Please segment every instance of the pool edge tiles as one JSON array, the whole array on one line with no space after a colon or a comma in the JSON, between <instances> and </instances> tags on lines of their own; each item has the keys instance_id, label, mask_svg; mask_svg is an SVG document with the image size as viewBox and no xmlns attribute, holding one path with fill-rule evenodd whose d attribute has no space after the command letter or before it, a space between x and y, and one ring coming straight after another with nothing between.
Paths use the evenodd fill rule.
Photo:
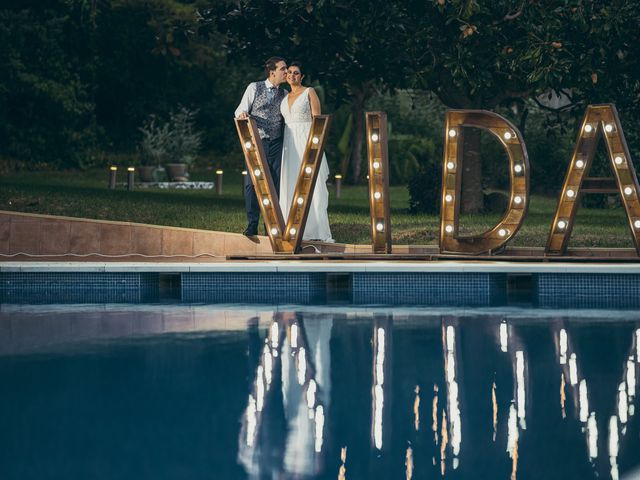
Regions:
<instances>
[{"instance_id":1,"label":"pool edge tiles","mask_svg":"<svg viewBox=\"0 0 640 480\"><path fill-rule=\"evenodd\" d=\"M541 273L536 276L535 285L537 305L541 307L556 308L576 307L583 308L640 308L640 275L624 273L596 274L588 274L575 275L563 273L547 274Z\"/></svg>"},{"instance_id":2,"label":"pool edge tiles","mask_svg":"<svg viewBox=\"0 0 640 480\"><path fill-rule=\"evenodd\" d=\"M506 301L506 275L499 273L447 273L443 272L425 273L412 273L399 272L395 273L371 272L353 273L353 283L352 292L354 304L438 305L465 306L486 306L502 304Z\"/></svg>"},{"instance_id":3,"label":"pool edge tiles","mask_svg":"<svg viewBox=\"0 0 640 480\"><path fill-rule=\"evenodd\" d=\"M289 303L310 304L323 302L325 298L326 287L325 274L321 273L287 272L192 272L182 274L181 283L181 297L183 302L242 303Z\"/></svg>"},{"instance_id":4,"label":"pool edge tiles","mask_svg":"<svg viewBox=\"0 0 640 480\"><path fill-rule=\"evenodd\" d=\"M159 278L157 274L141 272L66 272L0 272L0 303L29 303L38 304L61 303L135 303L157 301L159 288Z\"/></svg>"},{"instance_id":5,"label":"pool edge tiles","mask_svg":"<svg viewBox=\"0 0 640 480\"><path fill-rule=\"evenodd\" d=\"M126 263L50 263L8 262L0 263L0 302L20 304L109 303L146 303L155 302L269 304L293 304L304 305L323 304L437 306L447 307L466 306L498 306L513 303L514 287L522 284L513 281L516 276L524 279L526 303L545 308L640 308L640 264L518 264L502 262L324 262L283 260L258 262L228 262L215 265L196 264Z\"/></svg>"}]
</instances>

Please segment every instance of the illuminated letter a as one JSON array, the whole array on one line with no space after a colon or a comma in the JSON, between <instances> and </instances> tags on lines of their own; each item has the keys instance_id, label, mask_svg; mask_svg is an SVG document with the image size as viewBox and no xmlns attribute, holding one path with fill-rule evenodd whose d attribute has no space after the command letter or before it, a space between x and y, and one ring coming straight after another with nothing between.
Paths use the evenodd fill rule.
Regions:
<instances>
[{"instance_id":1,"label":"illuminated letter a","mask_svg":"<svg viewBox=\"0 0 640 480\"><path fill-rule=\"evenodd\" d=\"M546 247L546 253L560 255L566 252L567 245L573 226L579 198L581 193L607 192L611 189L601 187L591 188L583 186L583 180L595 180L586 178L594 156L600 135L604 135L611 167L613 171L616 185L624 206L636 251L640 256L640 203L638 197L639 188L638 182L615 106L610 104L588 106L580 129L568 172L560 196Z\"/></svg>"}]
</instances>

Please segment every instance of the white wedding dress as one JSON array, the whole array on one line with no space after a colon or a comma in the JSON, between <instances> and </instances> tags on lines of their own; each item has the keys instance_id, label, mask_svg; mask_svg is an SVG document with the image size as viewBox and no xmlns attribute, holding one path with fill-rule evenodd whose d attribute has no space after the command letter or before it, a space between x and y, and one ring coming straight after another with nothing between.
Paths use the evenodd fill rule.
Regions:
<instances>
[{"instance_id":1,"label":"white wedding dress","mask_svg":"<svg viewBox=\"0 0 640 480\"><path fill-rule=\"evenodd\" d=\"M280 189L279 203L286 223L292 202L301 164L311 127L312 115L307 88L294 102L290 110L287 94L281 103L281 112L285 121L283 144L283 153L281 166ZM333 243L327 213L328 201L328 190L326 184L329 174L326 156L323 155L303 236L303 240L319 240Z\"/></svg>"}]
</instances>

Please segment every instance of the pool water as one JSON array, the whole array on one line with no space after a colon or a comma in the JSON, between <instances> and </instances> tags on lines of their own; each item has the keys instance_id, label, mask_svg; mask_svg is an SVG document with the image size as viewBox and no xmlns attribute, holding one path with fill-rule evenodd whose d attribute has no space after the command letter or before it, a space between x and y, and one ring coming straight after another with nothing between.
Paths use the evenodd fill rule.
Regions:
<instances>
[{"instance_id":1,"label":"pool water","mask_svg":"<svg viewBox=\"0 0 640 480\"><path fill-rule=\"evenodd\" d=\"M640 428L636 382L640 373L640 312L628 312L503 309L467 310L217 306L5 306L0 307L0 479L241 479L245 478L420 479L447 477L463 479L537 479L640 478Z\"/></svg>"}]
</instances>

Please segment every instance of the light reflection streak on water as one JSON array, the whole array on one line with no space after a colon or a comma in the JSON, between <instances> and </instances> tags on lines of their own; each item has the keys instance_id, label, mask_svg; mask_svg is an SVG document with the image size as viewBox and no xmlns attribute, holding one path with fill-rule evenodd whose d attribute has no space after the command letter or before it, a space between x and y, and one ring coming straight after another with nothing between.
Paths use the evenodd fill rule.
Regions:
<instances>
[{"instance_id":1,"label":"light reflection streak on water","mask_svg":"<svg viewBox=\"0 0 640 480\"><path fill-rule=\"evenodd\" d=\"M500 332L499 330L500 339L501 351L503 352L507 352L508 350L508 328L507 323L503 321L500 325Z\"/></svg>"},{"instance_id":2,"label":"light reflection streak on water","mask_svg":"<svg viewBox=\"0 0 640 480\"><path fill-rule=\"evenodd\" d=\"M275 322L271 325L270 332L271 346L276 352L274 352L274 356L277 356L278 342L279 344L279 327L277 322Z\"/></svg>"},{"instance_id":3,"label":"light reflection streak on water","mask_svg":"<svg viewBox=\"0 0 640 480\"><path fill-rule=\"evenodd\" d=\"M383 421L382 416L382 412L384 400L384 395L382 387L380 385L376 385L374 391L374 443L376 448L380 450L383 444L382 431L382 425Z\"/></svg>"},{"instance_id":4,"label":"light reflection streak on water","mask_svg":"<svg viewBox=\"0 0 640 480\"><path fill-rule=\"evenodd\" d=\"M411 447L407 447L405 459L405 464L406 470L405 474L406 476L406 480L412 480L413 476L413 471L414 467L413 460L413 451Z\"/></svg>"},{"instance_id":5,"label":"light reflection streak on water","mask_svg":"<svg viewBox=\"0 0 640 480\"><path fill-rule=\"evenodd\" d=\"M441 441L440 451L441 471L442 476L444 476L445 472L446 451L446 447L448 443L448 438L447 417L446 412L444 409L442 412Z\"/></svg>"},{"instance_id":6,"label":"light reflection streak on water","mask_svg":"<svg viewBox=\"0 0 640 480\"><path fill-rule=\"evenodd\" d=\"M586 430L587 434L587 438L588 454L591 461L595 460L598 456L598 434L597 423L596 419L595 412L592 412L589 417L587 423Z\"/></svg>"},{"instance_id":7,"label":"light reflection streak on water","mask_svg":"<svg viewBox=\"0 0 640 480\"><path fill-rule=\"evenodd\" d=\"M520 424L521 428L526 429L526 398L524 374L525 367L524 358L524 351L516 351L516 372L517 394L517 409L518 417L520 420Z\"/></svg>"},{"instance_id":8,"label":"light reflection streak on water","mask_svg":"<svg viewBox=\"0 0 640 480\"><path fill-rule=\"evenodd\" d=\"M434 441L435 445L438 445L438 404L438 395L439 387L435 383L433 389L434 393L432 403L432 429L434 433Z\"/></svg>"},{"instance_id":9,"label":"light reflection streak on water","mask_svg":"<svg viewBox=\"0 0 640 480\"><path fill-rule=\"evenodd\" d=\"M512 402L509 409L508 424L507 451L512 461L512 473L511 478L515 480L517 470L518 452L519 431L518 428L517 411L515 406Z\"/></svg>"},{"instance_id":10,"label":"light reflection streak on water","mask_svg":"<svg viewBox=\"0 0 640 480\"><path fill-rule=\"evenodd\" d=\"M420 423L420 415L419 411L420 401L420 388L417 384L414 390L415 396L413 408L414 418L414 427L416 432L419 431Z\"/></svg>"},{"instance_id":11,"label":"light reflection streak on water","mask_svg":"<svg viewBox=\"0 0 640 480\"><path fill-rule=\"evenodd\" d=\"M269 349L265 346L264 355L264 366L265 378L268 386L272 383L273 364L273 358Z\"/></svg>"},{"instance_id":12,"label":"light reflection streak on water","mask_svg":"<svg viewBox=\"0 0 640 480\"><path fill-rule=\"evenodd\" d=\"M306 397L307 401L307 405L309 409L313 409L315 405L316 397L316 392L317 386L315 380L311 379L309 382L307 389Z\"/></svg>"},{"instance_id":13,"label":"light reflection streak on water","mask_svg":"<svg viewBox=\"0 0 640 480\"><path fill-rule=\"evenodd\" d=\"M324 412L322 405L318 405L315 410L315 452L317 453L321 452L322 447L323 443L323 430L325 421Z\"/></svg>"},{"instance_id":14,"label":"light reflection streak on water","mask_svg":"<svg viewBox=\"0 0 640 480\"><path fill-rule=\"evenodd\" d=\"M252 395L249 395L249 399L246 413L247 417L247 429L246 442L247 446L252 447L254 443L256 429L257 423L257 416L256 414L257 410L256 406L256 402Z\"/></svg>"},{"instance_id":15,"label":"light reflection streak on water","mask_svg":"<svg viewBox=\"0 0 640 480\"><path fill-rule=\"evenodd\" d=\"M618 390L618 416L622 425L626 424L628 419L628 399L626 389L626 385L623 381L619 386Z\"/></svg>"},{"instance_id":16,"label":"light reflection streak on water","mask_svg":"<svg viewBox=\"0 0 640 480\"><path fill-rule=\"evenodd\" d=\"M347 452L347 448L346 446L341 448L341 455L340 453L341 464L339 470L338 476L338 480L346 480L346 464Z\"/></svg>"},{"instance_id":17,"label":"light reflection streak on water","mask_svg":"<svg viewBox=\"0 0 640 480\"><path fill-rule=\"evenodd\" d=\"M577 363L576 354L572 353L569 359L569 375L570 383L573 387L574 386L578 383L577 368Z\"/></svg>"},{"instance_id":18,"label":"light reflection streak on water","mask_svg":"<svg viewBox=\"0 0 640 480\"><path fill-rule=\"evenodd\" d=\"M579 415L580 421L584 423L587 422L589 414L589 409L588 392L586 380L582 379L579 385Z\"/></svg>"},{"instance_id":19,"label":"light reflection streak on water","mask_svg":"<svg viewBox=\"0 0 640 480\"><path fill-rule=\"evenodd\" d=\"M566 356L567 352L567 333L565 329L564 328L560 330L559 337L560 362L561 365L566 364L567 358Z\"/></svg>"},{"instance_id":20,"label":"light reflection streak on water","mask_svg":"<svg viewBox=\"0 0 640 480\"><path fill-rule=\"evenodd\" d=\"M379 450L382 449L383 441L383 418L384 392L383 388L384 380L385 344L385 329L379 326L375 331L375 358L373 400L373 435L375 448Z\"/></svg>"},{"instance_id":21,"label":"light reflection streak on water","mask_svg":"<svg viewBox=\"0 0 640 480\"><path fill-rule=\"evenodd\" d=\"M566 395L565 391L566 385L564 377L564 372L561 372L560 396L561 409L562 413L562 419L566 418L566 408L565 410Z\"/></svg>"},{"instance_id":22,"label":"light reflection streak on water","mask_svg":"<svg viewBox=\"0 0 640 480\"><path fill-rule=\"evenodd\" d=\"M496 439L497 427L498 407L496 395L496 385L495 380L492 385L492 392L491 396L492 398L492 405L493 413L492 417L493 423L493 435L492 440L495 442Z\"/></svg>"},{"instance_id":23,"label":"light reflection streak on water","mask_svg":"<svg viewBox=\"0 0 640 480\"><path fill-rule=\"evenodd\" d=\"M459 387L456 378L455 342L456 340L455 330L453 326L449 325L446 329L446 378L448 386L448 394L447 399L450 425L452 453L455 458L459 455L461 446L461 419L459 403Z\"/></svg>"},{"instance_id":24,"label":"light reflection streak on water","mask_svg":"<svg viewBox=\"0 0 640 480\"><path fill-rule=\"evenodd\" d=\"M295 348L294 349L298 347L298 325L294 323L291 327L291 348Z\"/></svg>"},{"instance_id":25,"label":"light reflection streak on water","mask_svg":"<svg viewBox=\"0 0 640 480\"><path fill-rule=\"evenodd\" d=\"M609 423L609 440L608 444L609 450L609 456L611 468L611 476L612 480L618 480L619 476L617 461L619 447L618 420L616 416L611 416Z\"/></svg>"},{"instance_id":26,"label":"light reflection streak on water","mask_svg":"<svg viewBox=\"0 0 640 480\"><path fill-rule=\"evenodd\" d=\"M636 385L636 378L635 365L633 361L633 357L630 357L627 362L626 369L626 379L629 399L631 400L635 397Z\"/></svg>"},{"instance_id":27,"label":"light reflection streak on water","mask_svg":"<svg viewBox=\"0 0 640 480\"><path fill-rule=\"evenodd\" d=\"M307 365L305 351L304 347L300 347L297 354L297 378L299 385L303 385L305 383L307 370Z\"/></svg>"},{"instance_id":28,"label":"light reflection streak on water","mask_svg":"<svg viewBox=\"0 0 640 480\"><path fill-rule=\"evenodd\" d=\"M256 393L257 398L256 401L256 407L258 412L262 411L264 403L264 399L265 387L263 377L263 366L259 365L257 370Z\"/></svg>"}]
</instances>

